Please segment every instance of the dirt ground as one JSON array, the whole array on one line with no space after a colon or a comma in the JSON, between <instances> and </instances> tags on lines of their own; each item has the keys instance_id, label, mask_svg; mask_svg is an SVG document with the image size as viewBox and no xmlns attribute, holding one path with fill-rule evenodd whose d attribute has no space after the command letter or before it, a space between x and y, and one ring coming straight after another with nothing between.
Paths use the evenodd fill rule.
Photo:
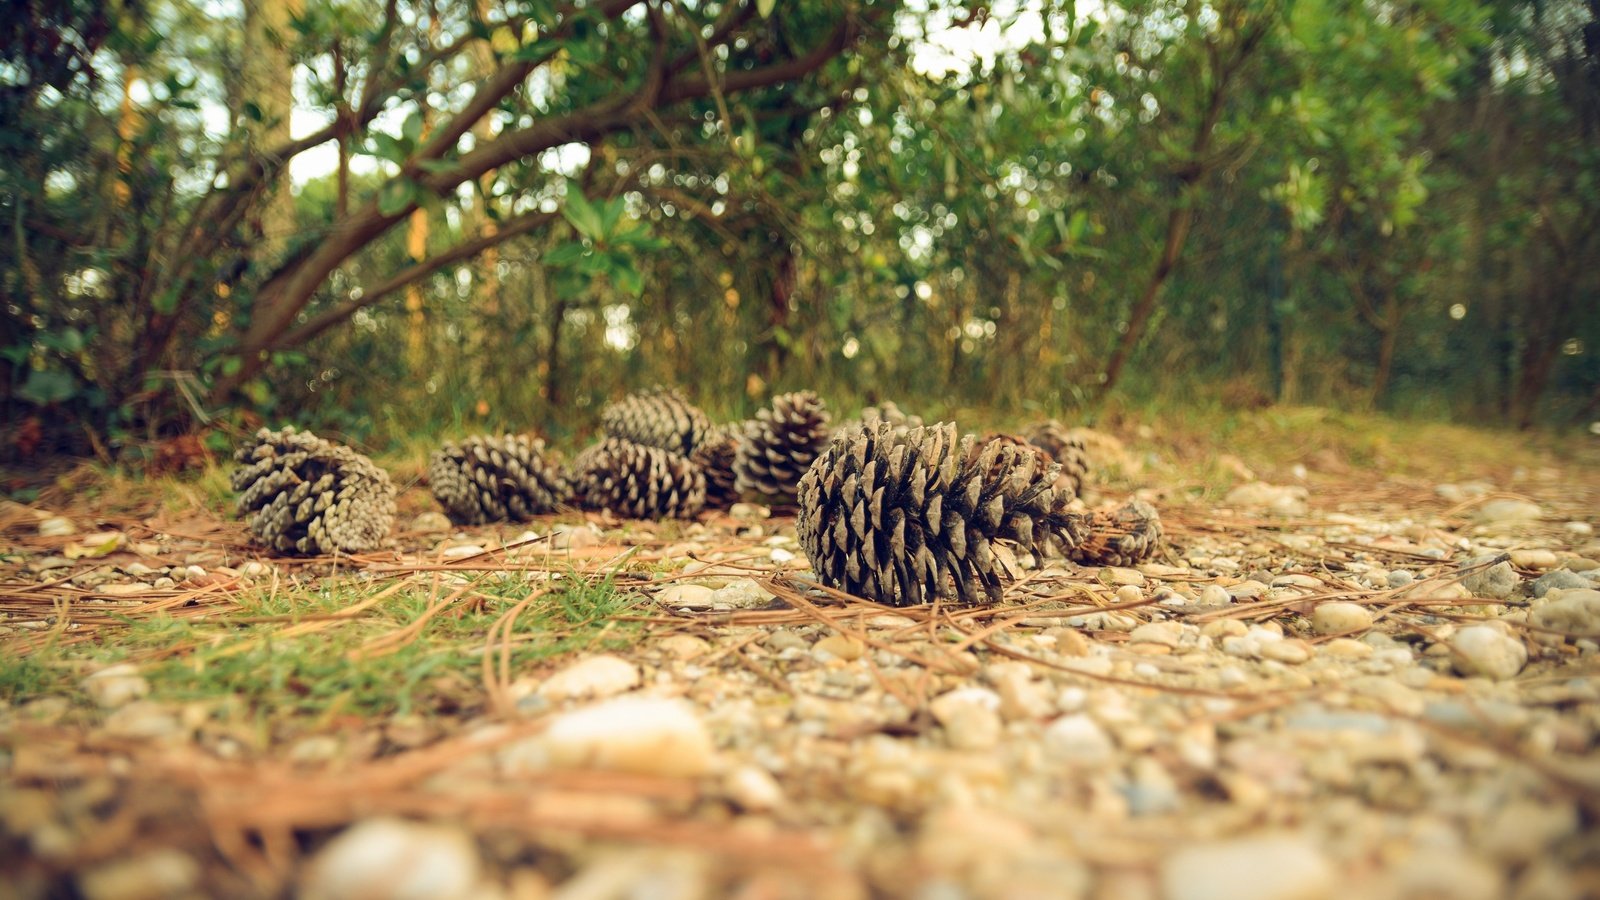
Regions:
<instances>
[{"instance_id":1,"label":"dirt ground","mask_svg":"<svg viewBox=\"0 0 1600 900\"><path fill-rule=\"evenodd\" d=\"M440 522L424 486L407 485L390 548L338 560L265 557L230 516L217 472L153 482L77 468L0 515L0 897L1038 897L1299 898L1344 896L1573 898L1600 895L1600 539L1600 476L1594 447L1473 433L1471 454L1433 435L1340 445L1313 429L1254 446L1142 429L1105 440L1093 501L1142 495L1161 511L1169 546L1138 568L1085 568L1057 559L1013 561L1016 579L998 606L888 608L817 587L784 512L746 504L690 522L628 522L575 512L511 526L457 529Z\"/></svg>"}]
</instances>

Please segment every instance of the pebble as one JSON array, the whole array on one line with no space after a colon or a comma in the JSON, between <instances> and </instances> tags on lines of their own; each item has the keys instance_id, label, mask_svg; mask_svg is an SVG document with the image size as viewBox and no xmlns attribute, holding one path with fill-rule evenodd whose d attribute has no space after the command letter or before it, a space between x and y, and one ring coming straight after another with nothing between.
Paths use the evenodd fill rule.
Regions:
<instances>
[{"instance_id":1,"label":"pebble","mask_svg":"<svg viewBox=\"0 0 1600 900\"><path fill-rule=\"evenodd\" d=\"M38 523L38 534L43 537L56 537L72 535L78 531L76 527L68 518L57 516L44 519Z\"/></svg>"},{"instance_id":2,"label":"pebble","mask_svg":"<svg viewBox=\"0 0 1600 900\"><path fill-rule=\"evenodd\" d=\"M1275 516L1292 517L1304 515L1307 511L1308 490L1300 486L1280 486L1262 482L1252 482L1235 487L1226 496L1223 502L1232 507L1246 509L1258 509Z\"/></svg>"},{"instance_id":3,"label":"pebble","mask_svg":"<svg viewBox=\"0 0 1600 900\"><path fill-rule=\"evenodd\" d=\"M1145 575L1137 569L1113 566L1102 569L1102 574L1111 584L1129 586L1142 586L1146 580Z\"/></svg>"},{"instance_id":4,"label":"pebble","mask_svg":"<svg viewBox=\"0 0 1600 900\"><path fill-rule=\"evenodd\" d=\"M1310 657L1311 653L1310 648L1304 641L1296 640L1280 640L1263 643L1260 647L1260 654L1263 658L1289 664L1298 664L1306 662Z\"/></svg>"},{"instance_id":5,"label":"pebble","mask_svg":"<svg viewBox=\"0 0 1600 900\"><path fill-rule=\"evenodd\" d=\"M783 789L772 775L762 768L746 764L733 769L725 780L724 789L729 799L742 809L751 812L765 812L784 806L786 799Z\"/></svg>"},{"instance_id":6,"label":"pebble","mask_svg":"<svg viewBox=\"0 0 1600 900\"><path fill-rule=\"evenodd\" d=\"M1333 896L1339 891L1335 869L1312 842L1296 836L1267 834L1256 836L1182 846L1164 860L1160 868L1164 900L1316 900Z\"/></svg>"},{"instance_id":7,"label":"pebble","mask_svg":"<svg viewBox=\"0 0 1600 900\"><path fill-rule=\"evenodd\" d=\"M1503 877L1499 870L1483 860L1461 852L1454 848L1428 848L1416 853L1399 865L1387 879L1391 892L1376 892L1382 895L1410 898L1449 898L1453 900L1496 900L1506 896Z\"/></svg>"},{"instance_id":8,"label":"pebble","mask_svg":"<svg viewBox=\"0 0 1600 900\"><path fill-rule=\"evenodd\" d=\"M1338 638L1321 645L1321 651L1326 655L1354 659L1366 659L1371 657L1374 651L1372 647L1357 640L1349 638Z\"/></svg>"},{"instance_id":9,"label":"pebble","mask_svg":"<svg viewBox=\"0 0 1600 900\"><path fill-rule=\"evenodd\" d=\"M1372 613L1363 605L1347 602L1337 601L1320 604L1314 611L1312 617L1313 630L1319 634L1343 634L1367 629L1373 625Z\"/></svg>"},{"instance_id":10,"label":"pebble","mask_svg":"<svg viewBox=\"0 0 1600 900\"><path fill-rule=\"evenodd\" d=\"M710 609L713 605L713 589L702 585L680 583L664 587L658 596L661 603L669 607L688 609Z\"/></svg>"},{"instance_id":11,"label":"pebble","mask_svg":"<svg viewBox=\"0 0 1600 900\"><path fill-rule=\"evenodd\" d=\"M250 577L258 577L270 574L271 568L266 564L256 560L252 560L244 563L239 570L242 575Z\"/></svg>"},{"instance_id":12,"label":"pebble","mask_svg":"<svg viewBox=\"0 0 1600 900\"><path fill-rule=\"evenodd\" d=\"M104 709L113 709L149 695L150 685L134 665L123 663L104 668L84 678L80 684L96 705Z\"/></svg>"},{"instance_id":13,"label":"pebble","mask_svg":"<svg viewBox=\"0 0 1600 900\"><path fill-rule=\"evenodd\" d=\"M1087 714L1079 713L1060 717L1046 727L1043 736L1044 752L1055 760L1086 766L1100 765L1110 761L1114 755L1114 746L1110 738L1097 722Z\"/></svg>"},{"instance_id":14,"label":"pebble","mask_svg":"<svg viewBox=\"0 0 1600 900\"><path fill-rule=\"evenodd\" d=\"M1569 521L1563 525L1565 532L1575 537L1586 537L1592 535L1594 531L1593 527L1590 523L1582 521Z\"/></svg>"},{"instance_id":15,"label":"pebble","mask_svg":"<svg viewBox=\"0 0 1600 900\"><path fill-rule=\"evenodd\" d=\"M1517 800L1497 807L1482 828L1476 843L1485 852L1505 862L1519 864L1530 862L1548 853L1560 842L1578 830L1581 818L1570 800L1538 802L1527 800Z\"/></svg>"},{"instance_id":16,"label":"pebble","mask_svg":"<svg viewBox=\"0 0 1600 900\"><path fill-rule=\"evenodd\" d=\"M695 710L682 700L639 697L621 697L560 715L535 740L547 763L554 768L592 768L652 775L695 777L709 772L715 759L711 735Z\"/></svg>"},{"instance_id":17,"label":"pebble","mask_svg":"<svg viewBox=\"0 0 1600 900\"><path fill-rule=\"evenodd\" d=\"M1534 624L1559 631L1592 635L1600 630L1600 590L1588 589L1575 589L1547 593L1547 597L1554 598L1532 610L1530 617Z\"/></svg>"},{"instance_id":18,"label":"pebble","mask_svg":"<svg viewBox=\"0 0 1600 900\"><path fill-rule=\"evenodd\" d=\"M1543 570L1552 569L1559 565L1559 560L1555 552L1547 549L1519 549L1510 552L1511 562L1518 567L1537 570Z\"/></svg>"},{"instance_id":19,"label":"pebble","mask_svg":"<svg viewBox=\"0 0 1600 900\"><path fill-rule=\"evenodd\" d=\"M934 699L929 705L929 710L944 729L950 746L959 750L988 750L998 745L1001 732L1000 707L1002 698L993 691L984 688L968 687L948 692Z\"/></svg>"},{"instance_id":20,"label":"pebble","mask_svg":"<svg viewBox=\"0 0 1600 900\"><path fill-rule=\"evenodd\" d=\"M1412 583L1416 578L1415 573L1405 569L1394 569L1387 574L1384 580L1385 585L1390 589L1403 587Z\"/></svg>"},{"instance_id":21,"label":"pebble","mask_svg":"<svg viewBox=\"0 0 1600 900\"><path fill-rule=\"evenodd\" d=\"M1457 631L1450 641L1454 668L1462 674L1469 676L1481 676L1494 680L1505 680L1515 677L1526 664L1528 656L1526 645L1490 624L1468 626Z\"/></svg>"},{"instance_id":22,"label":"pebble","mask_svg":"<svg viewBox=\"0 0 1600 900\"><path fill-rule=\"evenodd\" d=\"M413 518L410 527L410 531L425 534L449 533L452 529L452 524L446 515L437 511L426 511Z\"/></svg>"},{"instance_id":23,"label":"pebble","mask_svg":"<svg viewBox=\"0 0 1600 900\"><path fill-rule=\"evenodd\" d=\"M190 856L178 849L157 849L136 856L97 865L84 871L78 878L78 888L85 900L154 900L158 898L186 896L195 890L201 874L200 865Z\"/></svg>"},{"instance_id":24,"label":"pebble","mask_svg":"<svg viewBox=\"0 0 1600 900\"><path fill-rule=\"evenodd\" d=\"M1219 585L1209 584L1200 593L1200 605L1208 607L1225 606L1232 602L1232 598L1226 589Z\"/></svg>"},{"instance_id":25,"label":"pebble","mask_svg":"<svg viewBox=\"0 0 1600 900\"><path fill-rule=\"evenodd\" d=\"M1530 590L1533 598L1543 598L1551 589L1564 590L1595 588L1595 583L1588 578L1579 575L1567 569L1559 569L1545 573L1534 581Z\"/></svg>"},{"instance_id":26,"label":"pebble","mask_svg":"<svg viewBox=\"0 0 1600 900\"><path fill-rule=\"evenodd\" d=\"M445 559L462 559L479 555L486 552L484 547L474 544L464 544L445 548L440 555Z\"/></svg>"},{"instance_id":27,"label":"pebble","mask_svg":"<svg viewBox=\"0 0 1600 900\"><path fill-rule=\"evenodd\" d=\"M752 579L742 578L712 592L711 600L713 607L748 608L766 606L775 596Z\"/></svg>"},{"instance_id":28,"label":"pebble","mask_svg":"<svg viewBox=\"0 0 1600 900\"><path fill-rule=\"evenodd\" d=\"M99 585L96 589L98 593L113 596L130 596L146 592L155 589L152 584L141 582L130 582L128 583L108 583Z\"/></svg>"},{"instance_id":29,"label":"pebble","mask_svg":"<svg viewBox=\"0 0 1600 900\"><path fill-rule=\"evenodd\" d=\"M1543 515L1542 508L1538 504L1528 501L1509 498L1500 498L1486 502L1479 507L1474 515L1475 521L1488 525L1498 525L1517 524L1540 520Z\"/></svg>"},{"instance_id":30,"label":"pebble","mask_svg":"<svg viewBox=\"0 0 1600 900\"><path fill-rule=\"evenodd\" d=\"M538 688L538 693L548 699L556 701L594 697L607 697L627 691L639 686L641 682L641 674L638 666L616 656L603 654L585 658L569 665L548 677Z\"/></svg>"},{"instance_id":31,"label":"pebble","mask_svg":"<svg viewBox=\"0 0 1600 900\"><path fill-rule=\"evenodd\" d=\"M704 639L696 636L684 634L674 634L661 639L655 645L667 656L674 659L686 661L702 655L710 650L711 645Z\"/></svg>"},{"instance_id":32,"label":"pebble","mask_svg":"<svg viewBox=\"0 0 1600 900\"><path fill-rule=\"evenodd\" d=\"M1513 568L1510 562L1501 562L1461 578L1460 584L1474 596L1498 599L1505 599L1513 593L1520 582L1520 577ZM1497 558L1499 554L1488 554L1469 559L1464 568L1484 565Z\"/></svg>"},{"instance_id":33,"label":"pebble","mask_svg":"<svg viewBox=\"0 0 1600 900\"><path fill-rule=\"evenodd\" d=\"M311 860L303 876L299 896L307 900L462 900L479 895L480 856L473 840L462 830L449 826L425 824L392 818L365 819L338 835Z\"/></svg>"},{"instance_id":34,"label":"pebble","mask_svg":"<svg viewBox=\"0 0 1600 900\"><path fill-rule=\"evenodd\" d=\"M122 567L122 571L127 574L136 578L141 578L156 574L157 570L140 562L134 562Z\"/></svg>"},{"instance_id":35,"label":"pebble","mask_svg":"<svg viewBox=\"0 0 1600 900\"><path fill-rule=\"evenodd\" d=\"M1255 580L1246 580L1225 589L1230 597L1234 601L1258 598L1270 590L1267 585Z\"/></svg>"},{"instance_id":36,"label":"pebble","mask_svg":"<svg viewBox=\"0 0 1600 900\"><path fill-rule=\"evenodd\" d=\"M823 662L833 659L852 661L859 659L864 655L866 647L859 639L833 633L821 639L810 648L813 657Z\"/></svg>"},{"instance_id":37,"label":"pebble","mask_svg":"<svg viewBox=\"0 0 1600 900\"><path fill-rule=\"evenodd\" d=\"M176 710L164 704L151 701L139 700L127 704L110 713L105 722L105 731L117 737L147 739L161 739L181 734L185 730L181 719Z\"/></svg>"},{"instance_id":38,"label":"pebble","mask_svg":"<svg viewBox=\"0 0 1600 900\"><path fill-rule=\"evenodd\" d=\"M1177 622L1166 621L1146 623L1135 628L1129 635L1129 641L1135 643L1151 643L1177 648L1184 633L1184 626Z\"/></svg>"}]
</instances>

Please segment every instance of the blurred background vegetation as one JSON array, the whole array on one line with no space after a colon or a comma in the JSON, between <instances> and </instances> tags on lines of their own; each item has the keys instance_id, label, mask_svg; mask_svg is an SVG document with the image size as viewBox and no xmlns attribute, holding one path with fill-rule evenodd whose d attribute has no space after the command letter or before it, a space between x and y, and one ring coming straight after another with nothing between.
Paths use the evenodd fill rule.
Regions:
<instances>
[{"instance_id":1,"label":"blurred background vegetation","mask_svg":"<svg viewBox=\"0 0 1600 900\"><path fill-rule=\"evenodd\" d=\"M559 436L587 427L600 405L635 387L675 383L717 415L742 415L779 389L814 388L840 406L888 398L927 415L980 406L998 416L1087 418L1128 404L1317 405L1520 427L1589 425L1600 407L1600 0L1066 0L992 5L928 0L6 0L0 49L0 455L93 451L113 457L178 433L282 422L329 428L378 445L413 434L532 428Z\"/></svg>"}]
</instances>

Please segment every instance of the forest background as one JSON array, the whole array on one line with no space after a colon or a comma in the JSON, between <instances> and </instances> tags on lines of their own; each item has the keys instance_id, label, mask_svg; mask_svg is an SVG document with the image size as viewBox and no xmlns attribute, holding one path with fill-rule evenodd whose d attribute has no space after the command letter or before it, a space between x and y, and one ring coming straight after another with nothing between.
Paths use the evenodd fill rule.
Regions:
<instances>
[{"instance_id":1,"label":"forest background","mask_svg":"<svg viewBox=\"0 0 1600 900\"><path fill-rule=\"evenodd\" d=\"M1119 409L1311 404L1516 427L1588 427L1600 403L1600 0L1143 0L964 5L936 0L591 0L6 0L0 43L0 454L15 459L62 451L122 458L197 429L220 439L262 421L325 428L379 447L417 434L533 428L558 437L590 428L599 406L630 389L671 383L720 417L743 416L779 389L813 388L841 409L886 398L931 417L979 406L992 416L1089 418Z\"/></svg>"}]
</instances>

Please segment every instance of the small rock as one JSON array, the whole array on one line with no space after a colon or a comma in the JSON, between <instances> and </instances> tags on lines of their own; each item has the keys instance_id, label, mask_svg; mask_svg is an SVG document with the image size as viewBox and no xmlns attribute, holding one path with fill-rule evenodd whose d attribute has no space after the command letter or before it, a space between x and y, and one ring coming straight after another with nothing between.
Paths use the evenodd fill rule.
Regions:
<instances>
[{"instance_id":1,"label":"small rock","mask_svg":"<svg viewBox=\"0 0 1600 900\"><path fill-rule=\"evenodd\" d=\"M1338 887L1335 869L1312 842L1298 837L1269 834L1182 846L1164 860L1160 870L1164 900L1312 900L1334 896Z\"/></svg>"},{"instance_id":2,"label":"small rock","mask_svg":"<svg viewBox=\"0 0 1600 900\"><path fill-rule=\"evenodd\" d=\"M725 790L729 798L743 810L751 812L765 812L781 807L785 802L785 795L780 785L765 769L749 764L740 766L729 773L725 783Z\"/></svg>"},{"instance_id":3,"label":"small rock","mask_svg":"<svg viewBox=\"0 0 1600 900\"><path fill-rule=\"evenodd\" d=\"M1136 758L1132 765L1132 779L1123 792L1128 802L1129 810L1133 815L1150 815L1174 812L1180 805L1181 794L1177 784L1165 767L1154 757L1146 755Z\"/></svg>"},{"instance_id":4,"label":"small rock","mask_svg":"<svg viewBox=\"0 0 1600 900\"><path fill-rule=\"evenodd\" d=\"M1046 727L1043 738L1045 752L1051 757L1061 761L1083 765L1099 765L1110 761L1114 754L1114 746L1110 738L1097 722L1087 714L1079 713L1060 717Z\"/></svg>"},{"instance_id":5,"label":"small rock","mask_svg":"<svg viewBox=\"0 0 1600 900\"><path fill-rule=\"evenodd\" d=\"M131 701L148 696L151 686L134 665L124 663L102 669L84 678L80 684L97 706L106 709L117 708Z\"/></svg>"},{"instance_id":6,"label":"small rock","mask_svg":"<svg viewBox=\"0 0 1600 900\"><path fill-rule=\"evenodd\" d=\"M1582 521L1569 521L1563 526L1565 531L1570 535L1577 537L1586 537L1592 535L1594 530L1590 523Z\"/></svg>"},{"instance_id":7,"label":"small rock","mask_svg":"<svg viewBox=\"0 0 1600 900\"><path fill-rule=\"evenodd\" d=\"M763 505L744 502L734 503L730 508L729 513L733 518L748 521L757 521L769 518L771 514L770 508Z\"/></svg>"},{"instance_id":8,"label":"small rock","mask_svg":"<svg viewBox=\"0 0 1600 900\"><path fill-rule=\"evenodd\" d=\"M621 697L558 716L543 734L536 739L549 765L559 768L593 768L644 774L691 777L705 774L712 767L714 750L710 734L694 709L681 700L634 697Z\"/></svg>"},{"instance_id":9,"label":"small rock","mask_svg":"<svg viewBox=\"0 0 1600 900\"><path fill-rule=\"evenodd\" d=\"M1313 630L1320 634L1343 634L1371 628L1373 621L1372 613L1364 606L1348 602L1330 602L1321 604L1314 610L1312 618Z\"/></svg>"},{"instance_id":10,"label":"small rock","mask_svg":"<svg viewBox=\"0 0 1600 900\"><path fill-rule=\"evenodd\" d=\"M659 641L657 645L665 655L675 659L687 661L704 654L710 649L710 644L704 639L692 635L682 634L668 635Z\"/></svg>"},{"instance_id":11,"label":"small rock","mask_svg":"<svg viewBox=\"0 0 1600 900\"><path fill-rule=\"evenodd\" d=\"M413 518L410 527L410 531L425 534L449 533L452 529L452 524L446 515L437 511L428 511L419 514Z\"/></svg>"},{"instance_id":12,"label":"small rock","mask_svg":"<svg viewBox=\"0 0 1600 900\"><path fill-rule=\"evenodd\" d=\"M1389 572L1384 579L1384 583L1390 588L1400 588L1412 583L1415 579L1415 573L1405 569L1394 569Z\"/></svg>"},{"instance_id":13,"label":"small rock","mask_svg":"<svg viewBox=\"0 0 1600 900\"><path fill-rule=\"evenodd\" d=\"M258 577L270 574L271 568L266 564L256 560L252 560L244 563L239 570L242 575L249 577Z\"/></svg>"},{"instance_id":14,"label":"small rock","mask_svg":"<svg viewBox=\"0 0 1600 900\"><path fill-rule=\"evenodd\" d=\"M1481 524L1492 525L1506 525L1536 521L1542 518L1543 512L1540 506L1533 502L1509 498L1499 498L1487 502L1481 505L1474 515L1474 519Z\"/></svg>"},{"instance_id":15,"label":"small rock","mask_svg":"<svg viewBox=\"0 0 1600 900\"><path fill-rule=\"evenodd\" d=\"M1558 569L1546 573L1534 581L1531 587L1531 595L1536 598L1543 598L1551 589L1564 590L1595 588L1595 584L1589 579L1574 573L1566 569Z\"/></svg>"},{"instance_id":16,"label":"small rock","mask_svg":"<svg viewBox=\"0 0 1600 900\"><path fill-rule=\"evenodd\" d=\"M1001 699L995 692L984 688L961 688L942 695L931 702L928 709L944 729L948 740L953 748L963 750L985 750L998 746L1001 730L999 711Z\"/></svg>"},{"instance_id":17,"label":"small rock","mask_svg":"<svg viewBox=\"0 0 1600 900\"><path fill-rule=\"evenodd\" d=\"M1520 582L1520 578L1508 560L1487 567L1463 577L1459 583L1474 596L1498 599L1504 599L1510 596ZM1469 568L1483 566L1498 558L1499 554L1487 554L1470 559L1462 568Z\"/></svg>"},{"instance_id":18,"label":"small rock","mask_svg":"<svg viewBox=\"0 0 1600 900\"><path fill-rule=\"evenodd\" d=\"M390 818L368 819L342 832L317 854L306 868L299 895L307 900L436 900L474 897L479 891L480 858L475 843L460 829Z\"/></svg>"},{"instance_id":19,"label":"small rock","mask_svg":"<svg viewBox=\"0 0 1600 900\"><path fill-rule=\"evenodd\" d=\"M1228 506L1244 509L1259 509L1276 516L1291 517L1304 515L1307 510L1308 491L1302 486L1279 486L1261 482L1252 482L1236 487L1227 494L1224 501Z\"/></svg>"},{"instance_id":20,"label":"small rock","mask_svg":"<svg viewBox=\"0 0 1600 900\"><path fill-rule=\"evenodd\" d=\"M106 719L105 731L114 736L128 738L153 739L167 738L184 732L184 726L177 711L166 705L151 701L138 700L114 710Z\"/></svg>"},{"instance_id":21,"label":"small rock","mask_svg":"<svg viewBox=\"0 0 1600 900\"><path fill-rule=\"evenodd\" d=\"M1200 595L1200 605L1208 607L1227 606L1232 599L1227 590L1219 585L1209 584L1202 591Z\"/></svg>"},{"instance_id":22,"label":"small rock","mask_svg":"<svg viewBox=\"0 0 1600 900\"><path fill-rule=\"evenodd\" d=\"M1387 875L1392 891L1379 891L1379 895L1409 898L1450 898L1454 900L1495 900L1506 896L1504 878L1499 869L1483 860L1461 852L1454 848L1426 848L1408 858Z\"/></svg>"},{"instance_id":23,"label":"small rock","mask_svg":"<svg viewBox=\"0 0 1600 900\"><path fill-rule=\"evenodd\" d=\"M122 571L127 574L136 578L143 578L157 573L157 570L140 562L134 562L122 567Z\"/></svg>"},{"instance_id":24,"label":"small rock","mask_svg":"<svg viewBox=\"0 0 1600 900\"><path fill-rule=\"evenodd\" d=\"M1454 666L1457 671L1466 676L1480 675L1493 680L1505 680L1515 677L1527 662L1527 649L1523 643L1491 625L1472 625L1457 631L1450 641Z\"/></svg>"},{"instance_id":25,"label":"small rock","mask_svg":"<svg viewBox=\"0 0 1600 900\"><path fill-rule=\"evenodd\" d=\"M1518 567L1542 571L1554 568L1559 565L1558 557L1554 551L1546 549L1519 549L1510 552L1511 562Z\"/></svg>"},{"instance_id":26,"label":"small rock","mask_svg":"<svg viewBox=\"0 0 1600 900\"><path fill-rule=\"evenodd\" d=\"M1225 589L1230 597L1234 601L1258 598L1269 590L1267 585L1255 580L1246 580Z\"/></svg>"},{"instance_id":27,"label":"small rock","mask_svg":"<svg viewBox=\"0 0 1600 900\"><path fill-rule=\"evenodd\" d=\"M600 543L600 538L594 529L586 525L563 525L557 527L551 532L550 545L552 549L569 551L585 549Z\"/></svg>"},{"instance_id":28,"label":"small rock","mask_svg":"<svg viewBox=\"0 0 1600 900\"><path fill-rule=\"evenodd\" d=\"M1546 854L1556 845L1578 829L1580 821L1577 811L1571 801L1537 802L1530 800L1516 800L1498 807L1483 826L1477 845L1485 852L1508 863L1519 864L1530 862Z\"/></svg>"},{"instance_id":29,"label":"small rock","mask_svg":"<svg viewBox=\"0 0 1600 900\"><path fill-rule=\"evenodd\" d=\"M98 593L113 596L132 596L155 589L152 584L141 582L132 582L128 583L108 583L99 585L96 589Z\"/></svg>"},{"instance_id":30,"label":"small rock","mask_svg":"<svg viewBox=\"0 0 1600 900\"><path fill-rule=\"evenodd\" d=\"M1137 627L1129 634L1129 641L1135 643L1141 642L1159 644L1174 648L1178 646L1184 632L1184 627L1180 622L1165 621L1147 623Z\"/></svg>"},{"instance_id":31,"label":"small rock","mask_svg":"<svg viewBox=\"0 0 1600 900\"><path fill-rule=\"evenodd\" d=\"M1600 590L1586 589L1561 590L1552 600L1534 609L1530 616L1534 624L1558 631L1585 634L1600 632Z\"/></svg>"},{"instance_id":32,"label":"small rock","mask_svg":"<svg viewBox=\"0 0 1600 900\"><path fill-rule=\"evenodd\" d=\"M775 596L752 579L744 577L712 592L711 600L714 607L749 608L766 606Z\"/></svg>"},{"instance_id":33,"label":"small rock","mask_svg":"<svg viewBox=\"0 0 1600 900\"><path fill-rule=\"evenodd\" d=\"M201 874L200 866L192 857L176 849L159 849L137 856L98 865L82 873L77 880L79 888L85 900L156 900L160 898L185 896L194 891Z\"/></svg>"},{"instance_id":34,"label":"small rock","mask_svg":"<svg viewBox=\"0 0 1600 900\"><path fill-rule=\"evenodd\" d=\"M711 588L695 584L673 584L662 589L658 595L661 604L675 608L690 609L710 609L713 605L712 596L714 592Z\"/></svg>"},{"instance_id":35,"label":"small rock","mask_svg":"<svg viewBox=\"0 0 1600 900\"><path fill-rule=\"evenodd\" d=\"M454 560L477 556L486 552L484 547L474 544L464 544L445 548L440 555L445 559Z\"/></svg>"},{"instance_id":36,"label":"small rock","mask_svg":"<svg viewBox=\"0 0 1600 900\"><path fill-rule=\"evenodd\" d=\"M641 675L637 665L612 655L597 655L580 660L554 673L539 686L537 693L553 701L594 697L607 697L633 689L641 684Z\"/></svg>"},{"instance_id":37,"label":"small rock","mask_svg":"<svg viewBox=\"0 0 1600 900\"><path fill-rule=\"evenodd\" d=\"M811 649L813 657L824 662L835 658L847 661L858 660L865 652L865 645L858 639L837 634L833 634L820 639Z\"/></svg>"},{"instance_id":38,"label":"small rock","mask_svg":"<svg viewBox=\"0 0 1600 900\"><path fill-rule=\"evenodd\" d=\"M1337 657L1353 659L1363 659L1370 658L1374 652L1372 647L1357 640L1346 638L1338 638L1322 645L1322 652L1326 655Z\"/></svg>"},{"instance_id":39,"label":"small rock","mask_svg":"<svg viewBox=\"0 0 1600 900\"><path fill-rule=\"evenodd\" d=\"M38 523L38 534L43 537L57 537L75 534L78 530L71 521L64 517L57 516L44 519Z\"/></svg>"},{"instance_id":40,"label":"small rock","mask_svg":"<svg viewBox=\"0 0 1600 900\"><path fill-rule=\"evenodd\" d=\"M1140 586L1144 584L1146 580L1144 574L1136 569L1112 566L1102 570L1104 576L1111 584Z\"/></svg>"},{"instance_id":41,"label":"small rock","mask_svg":"<svg viewBox=\"0 0 1600 900\"><path fill-rule=\"evenodd\" d=\"M1260 654L1263 658L1289 664L1298 664L1306 662L1310 657L1311 653L1309 645L1299 640L1281 640L1263 643L1260 647Z\"/></svg>"}]
</instances>

